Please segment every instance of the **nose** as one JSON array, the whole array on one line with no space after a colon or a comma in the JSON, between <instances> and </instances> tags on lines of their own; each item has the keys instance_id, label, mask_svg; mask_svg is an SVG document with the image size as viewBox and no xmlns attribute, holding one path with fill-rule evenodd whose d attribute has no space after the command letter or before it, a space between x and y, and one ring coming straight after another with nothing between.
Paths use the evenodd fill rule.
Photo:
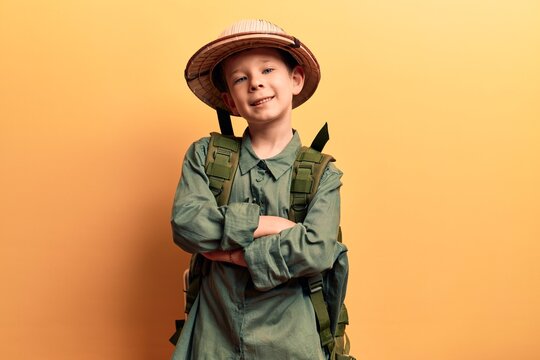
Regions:
<instances>
[{"instance_id":1,"label":"nose","mask_svg":"<svg viewBox=\"0 0 540 360\"><path fill-rule=\"evenodd\" d=\"M250 89L251 91L255 91L259 88L263 88L263 84L261 78L257 76L253 76L250 80Z\"/></svg>"}]
</instances>

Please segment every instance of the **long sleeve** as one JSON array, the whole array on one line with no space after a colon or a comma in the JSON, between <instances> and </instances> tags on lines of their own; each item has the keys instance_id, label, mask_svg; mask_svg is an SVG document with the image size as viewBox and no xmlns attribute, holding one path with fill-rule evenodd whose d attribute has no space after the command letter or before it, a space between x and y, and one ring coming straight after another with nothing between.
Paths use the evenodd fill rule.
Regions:
<instances>
[{"instance_id":1,"label":"long sleeve","mask_svg":"<svg viewBox=\"0 0 540 360\"><path fill-rule=\"evenodd\" d=\"M244 254L255 287L260 290L268 290L293 278L313 276L331 267L338 254L344 251L344 246L337 242L338 231L340 218L340 190L342 173L331 163L323 175L318 190L309 205L308 212L304 222L296 224L295 226L280 233L256 239L245 248Z\"/></svg>"},{"instance_id":2,"label":"long sleeve","mask_svg":"<svg viewBox=\"0 0 540 360\"><path fill-rule=\"evenodd\" d=\"M218 207L214 197L209 188L209 181L205 171L205 161L209 138L203 138L191 145L185 156L182 169L182 175L174 199L171 221L174 242L184 250L191 253L197 253L215 250L226 250L245 247L253 241L253 232L257 228L259 216L259 205L251 203L234 203Z\"/></svg>"}]
</instances>

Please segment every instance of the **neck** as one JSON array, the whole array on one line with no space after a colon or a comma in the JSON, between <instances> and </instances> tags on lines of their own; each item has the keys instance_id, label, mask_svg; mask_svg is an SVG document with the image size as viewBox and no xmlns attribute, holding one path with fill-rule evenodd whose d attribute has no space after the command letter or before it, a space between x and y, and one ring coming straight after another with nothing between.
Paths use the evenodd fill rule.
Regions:
<instances>
[{"instance_id":1,"label":"neck","mask_svg":"<svg viewBox=\"0 0 540 360\"><path fill-rule=\"evenodd\" d=\"M280 153L289 143L293 136L291 124L290 121L285 123L278 123L266 124L263 126L258 126L250 124L248 128L253 149L256 155L261 159L265 159L270 158Z\"/></svg>"}]
</instances>

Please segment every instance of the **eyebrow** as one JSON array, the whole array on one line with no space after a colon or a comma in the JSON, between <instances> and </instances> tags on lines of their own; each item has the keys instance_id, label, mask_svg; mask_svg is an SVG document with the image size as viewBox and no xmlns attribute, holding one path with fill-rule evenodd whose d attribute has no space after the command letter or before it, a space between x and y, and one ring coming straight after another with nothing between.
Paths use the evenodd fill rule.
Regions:
<instances>
[{"instance_id":1,"label":"eyebrow","mask_svg":"<svg viewBox=\"0 0 540 360\"><path fill-rule=\"evenodd\" d=\"M260 62L264 64L273 62L273 60L271 59L266 58L266 59L263 58ZM230 72L230 74L231 76L238 72L242 72L242 69L241 71L238 67L236 68Z\"/></svg>"}]
</instances>

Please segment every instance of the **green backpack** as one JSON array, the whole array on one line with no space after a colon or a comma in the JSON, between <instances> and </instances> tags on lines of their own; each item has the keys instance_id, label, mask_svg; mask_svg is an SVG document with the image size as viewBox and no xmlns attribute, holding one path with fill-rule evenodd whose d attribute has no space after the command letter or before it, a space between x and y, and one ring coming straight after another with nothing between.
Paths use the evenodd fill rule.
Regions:
<instances>
[{"instance_id":1,"label":"green backpack","mask_svg":"<svg viewBox=\"0 0 540 360\"><path fill-rule=\"evenodd\" d=\"M345 328L348 323L348 316L345 304L341 301L344 296L345 287L332 292L337 277L332 270L304 280L304 286L310 297L313 305L317 321L317 326L322 348L326 348L332 360L353 360L356 359L349 354L350 344L345 333ZM295 223L302 222L307 214L308 205L316 192L321 178L329 162L335 161L333 157L321 152L329 138L327 124L325 124L313 141L310 147L302 147L298 154L293 167L293 173L291 185L289 219ZM218 115L221 133L212 132L206 159L206 173L209 179L209 186L214 195L219 206L228 204L233 181L238 166L241 143L241 138L234 136L229 114L218 110ZM202 279L208 270L210 262L199 254L193 254L190 263L188 286L186 293L185 313L188 314L197 297ZM169 340L176 346L185 320L176 320L176 331ZM340 264L341 271L348 271L346 260ZM341 228L339 228L338 241L341 242Z\"/></svg>"}]
</instances>

